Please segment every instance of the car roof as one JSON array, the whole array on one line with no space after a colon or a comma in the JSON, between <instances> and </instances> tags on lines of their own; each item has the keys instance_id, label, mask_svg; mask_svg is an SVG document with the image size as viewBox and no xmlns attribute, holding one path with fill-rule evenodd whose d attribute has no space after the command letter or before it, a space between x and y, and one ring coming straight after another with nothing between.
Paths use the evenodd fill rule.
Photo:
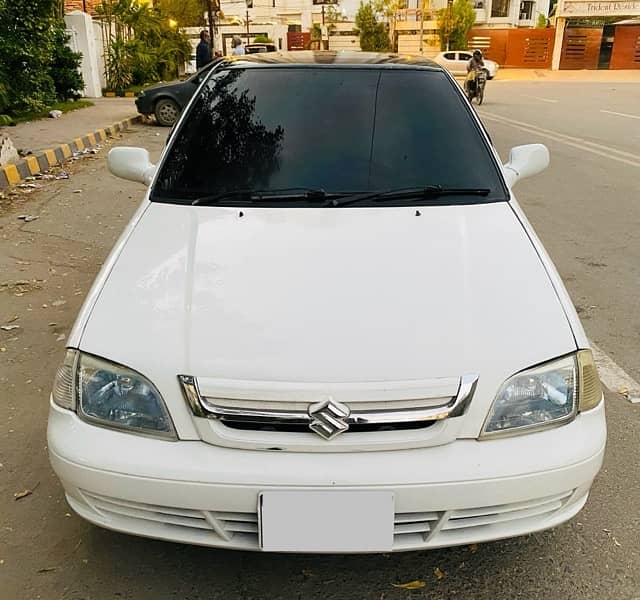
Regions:
<instances>
[{"instance_id":1,"label":"car roof","mask_svg":"<svg viewBox=\"0 0 640 600\"><path fill-rule=\"evenodd\" d=\"M373 68L388 67L406 67L423 68L436 71L445 71L442 67L433 61L421 56L401 55L386 53L376 53L352 51L294 51L290 52L278 51L280 52L260 53L226 57L231 66L253 67L266 66L316 66L365 67Z\"/></svg>"}]
</instances>

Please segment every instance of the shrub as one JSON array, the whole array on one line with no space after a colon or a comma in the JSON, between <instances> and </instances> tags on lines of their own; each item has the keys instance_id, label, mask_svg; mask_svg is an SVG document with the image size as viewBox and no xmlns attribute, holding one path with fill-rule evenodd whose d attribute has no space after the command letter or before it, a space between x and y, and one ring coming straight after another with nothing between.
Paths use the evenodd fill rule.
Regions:
<instances>
[{"instance_id":1,"label":"shrub","mask_svg":"<svg viewBox=\"0 0 640 600\"><path fill-rule=\"evenodd\" d=\"M55 102L56 98L72 97L83 85L81 78L77 73L77 56L65 49L64 27L57 11L59 3L55 0L0 0L0 83L4 89L0 94L0 105L4 105L9 114L41 110Z\"/></svg>"},{"instance_id":2,"label":"shrub","mask_svg":"<svg viewBox=\"0 0 640 600\"><path fill-rule=\"evenodd\" d=\"M82 57L81 53L73 52L68 45L69 37L60 23L54 29L54 44L53 61L51 67L51 75L54 82L57 99L61 101L72 99L77 99L81 97L84 86L84 82L79 70Z\"/></svg>"}]
</instances>

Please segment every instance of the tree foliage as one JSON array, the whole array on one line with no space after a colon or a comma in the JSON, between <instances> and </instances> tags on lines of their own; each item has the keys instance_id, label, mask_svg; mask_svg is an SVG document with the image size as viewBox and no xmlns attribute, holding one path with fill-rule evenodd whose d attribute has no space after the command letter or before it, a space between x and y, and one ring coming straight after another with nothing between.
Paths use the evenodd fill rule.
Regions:
<instances>
[{"instance_id":1,"label":"tree foliage","mask_svg":"<svg viewBox=\"0 0 640 600\"><path fill-rule=\"evenodd\" d=\"M388 51L390 47L390 42L387 24L378 21L374 5L370 2L365 3L361 1L360 5L355 18L356 26L360 40L360 46L363 51L380 52Z\"/></svg>"},{"instance_id":2,"label":"tree foliage","mask_svg":"<svg viewBox=\"0 0 640 600\"><path fill-rule=\"evenodd\" d=\"M54 27L54 45L53 60L51 66L51 75L54 81L57 99L63 101L69 99L78 99L84 86L84 82L79 69L82 56L81 53L73 52L68 45L69 37L61 26Z\"/></svg>"},{"instance_id":3,"label":"tree foliage","mask_svg":"<svg viewBox=\"0 0 640 600\"><path fill-rule=\"evenodd\" d=\"M165 14L176 21L180 27L201 27L205 25L205 14L207 10L207 0L157 0L153 3ZM215 11L219 9L219 4L216 0L212 0L212 7Z\"/></svg>"},{"instance_id":4,"label":"tree foliage","mask_svg":"<svg viewBox=\"0 0 640 600\"><path fill-rule=\"evenodd\" d=\"M77 71L81 56L66 49L66 36L64 32L64 24L60 17L60 6L58 0L0 0L0 107L12 114L34 110L41 110L56 101L77 97L84 85Z\"/></svg>"},{"instance_id":5,"label":"tree foliage","mask_svg":"<svg viewBox=\"0 0 640 600\"><path fill-rule=\"evenodd\" d=\"M161 9L131 0L106 0L97 8L105 23L105 44L108 48L105 63L107 85L114 90L121 90L132 84L143 84L164 79L175 78L179 73L179 68L191 55L191 46L186 36L171 25L169 16L165 15Z\"/></svg>"},{"instance_id":6,"label":"tree foliage","mask_svg":"<svg viewBox=\"0 0 640 600\"><path fill-rule=\"evenodd\" d=\"M449 49L465 49L467 45L467 40L468 34L474 24L476 16L472 3L468 0L455 0L451 6L438 11L438 31L442 50Z\"/></svg>"}]
</instances>

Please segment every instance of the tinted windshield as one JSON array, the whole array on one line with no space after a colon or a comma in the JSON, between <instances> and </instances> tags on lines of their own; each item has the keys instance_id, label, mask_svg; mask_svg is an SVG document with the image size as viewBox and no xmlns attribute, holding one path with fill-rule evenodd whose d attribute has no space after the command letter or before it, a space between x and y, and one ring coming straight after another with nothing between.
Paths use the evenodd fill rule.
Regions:
<instances>
[{"instance_id":1,"label":"tinted windshield","mask_svg":"<svg viewBox=\"0 0 640 600\"><path fill-rule=\"evenodd\" d=\"M443 73L424 70L392 70L321 68L266 68L228 69L212 76L203 88L174 139L153 190L152 200L186 202L201 196L237 190L276 190L286 188L311 188L333 193L358 192L435 185L460 188L482 187L492 190L488 196L471 198L469 202L486 202L505 198L505 192L490 152L462 99Z\"/></svg>"}]
</instances>

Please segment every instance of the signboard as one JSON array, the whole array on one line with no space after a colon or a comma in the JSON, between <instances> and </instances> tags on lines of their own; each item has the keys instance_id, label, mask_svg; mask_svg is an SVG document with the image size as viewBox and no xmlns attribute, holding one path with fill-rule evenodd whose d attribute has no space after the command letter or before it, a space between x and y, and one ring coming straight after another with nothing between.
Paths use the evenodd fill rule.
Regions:
<instances>
[{"instance_id":1,"label":"signboard","mask_svg":"<svg viewBox=\"0 0 640 600\"><path fill-rule=\"evenodd\" d=\"M604 17L611 16L640 16L640 0L613 0L597 1L575 0L560 0L560 4L557 12L557 16L562 17L581 17L588 16L593 17L600 16Z\"/></svg>"},{"instance_id":2,"label":"signboard","mask_svg":"<svg viewBox=\"0 0 640 600\"><path fill-rule=\"evenodd\" d=\"M315 5L333 5L338 4L338 0L312 0L312 4Z\"/></svg>"}]
</instances>

